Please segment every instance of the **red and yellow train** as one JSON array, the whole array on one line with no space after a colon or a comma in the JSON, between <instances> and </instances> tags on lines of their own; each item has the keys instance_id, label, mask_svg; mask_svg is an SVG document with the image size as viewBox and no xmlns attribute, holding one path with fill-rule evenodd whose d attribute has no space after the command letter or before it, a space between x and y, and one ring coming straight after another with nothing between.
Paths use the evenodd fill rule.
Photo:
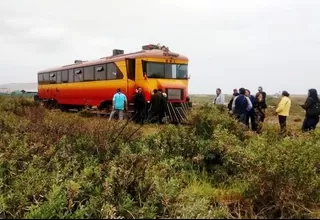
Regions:
<instances>
[{"instance_id":1,"label":"red and yellow train","mask_svg":"<svg viewBox=\"0 0 320 220\"><path fill-rule=\"evenodd\" d=\"M118 88L127 96L129 107L133 102L133 96L137 87L142 87L146 99L149 103L153 89L161 89L167 94L168 102L178 105L185 102L188 94L188 57L179 54L171 52L168 47L150 44L142 46L142 50L134 53L124 54L123 50L113 50L113 55L96 60L90 61L85 61L77 60L72 64L44 70L38 72L38 93L40 101L52 107L58 107L65 110L74 108L79 109L96 106L100 109L109 109L112 104L112 98Z\"/></svg>"}]
</instances>

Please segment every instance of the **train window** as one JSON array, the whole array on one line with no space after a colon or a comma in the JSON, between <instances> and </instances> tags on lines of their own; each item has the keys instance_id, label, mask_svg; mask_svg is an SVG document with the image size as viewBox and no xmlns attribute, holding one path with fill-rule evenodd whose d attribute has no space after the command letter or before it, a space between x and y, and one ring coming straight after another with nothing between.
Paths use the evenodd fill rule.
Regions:
<instances>
[{"instance_id":1,"label":"train window","mask_svg":"<svg viewBox=\"0 0 320 220\"><path fill-rule=\"evenodd\" d=\"M75 69L74 80L74 82L79 82L83 81L83 68L78 68L80 69Z\"/></svg>"},{"instance_id":2,"label":"train window","mask_svg":"<svg viewBox=\"0 0 320 220\"><path fill-rule=\"evenodd\" d=\"M179 79L187 79L188 77L188 65L186 64L177 64L176 71L178 80Z\"/></svg>"},{"instance_id":3,"label":"train window","mask_svg":"<svg viewBox=\"0 0 320 220\"><path fill-rule=\"evenodd\" d=\"M104 69L104 67L102 66L98 66L96 69L97 72L102 72Z\"/></svg>"},{"instance_id":4,"label":"train window","mask_svg":"<svg viewBox=\"0 0 320 220\"><path fill-rule=\"evenodd\" d=\"M188 65L186 64L165 64L165 78L174 79L187 79L188 75Z\"/></svg>"},{"instance_id":5,"label":"train window","mask_svg":"<svg viewBox=\"0 0 320 220\"><path fill-rule=\"evenodd\" d=\"M63 83L67 83L68 81L68 72L69 71L66 70L62 71L61 79Z\"/></svg>"},{"instance_id":6,"label":"train window","mask_svg":"<svg viewBox=\"0 0 320 220\"><path fill-rule=\"evenodd\" d=\"M58 71L56 77L56 81L57 83L61 83L61 71Z\"/></svg>"},{"instance_id":7,"label":"train window","mask_svg":"<svg viewBox=\"0 0 320 220\"><path fill-rule=\"evenodd\" d=\"M107 79L106 74L106 65L97 65L99 66L95 66L95 80L105 80Z\"/></svg>"},{"instance_id":8,"label":"train window","mask_svg":"<svg viewBox=\"0 0 320 220\"><path fill-rule=\"evenodd\" d=\"M76 69L75 72L75 74L81 74L83 72L79 69Z\"/></svg>"},{"instance_id":9,"label":"train window","mask_svg":"<svg viewBox=\"0 0 320 220\"><path fill-rule=\"evenodd\" d=\"M56 83L56 72L51 72L50 75L50 83Z\"/></svg>"},{"instance_id":10,"label":"train window","mask_svg":"<svg viewBox=\"0 0 320 220\"><path fill-rule=\"evenodd\" d=\"M38 81L40 84L43 80L43 74L38 74Z\"/></svg>"},{"instance_id":11,"label":"train window","mask_svg":"<svg viewBox=\"0 0 320 220\"><path fill-rule=\"evenodd\" d=\"M107 66L107 79L109 80L122 79L123 77L123 75L119 68L114 64L116 63L108 63Z\"/></svg>"},{"instance_id":12,"label":"train window","mask_svg":"<svg viewBox=\"0 0 320 220\"><path fill-rule=\"evenodd\" d=\"M69 75L68 79L69 81L68 82L70 83L74 82L74 76L73 69L69 69L71 70L68 70L68 77Z\"/></svg>"},{"instance_id":13,"label":"train window","mask_svg":"<svg viewBox=\"0 0 320 220\"><path fill-rule=\"evenodd\" d=\"M165 78L165 67L164 63L159 63L147 62L146 67L147 76L150 78Z\"/></svg>"},{"instance_id":14,"label":"train window","mask_svg":"<svg viewBox=\"0 0 320 220\"><path fill-rule=\"evenodd\" d=\"M43 81L44 83L48 83L50 81L49 77L49 73L44 73L43 76Z\"/></svg>"},{"instance_id":15,"label":"train window","mask_svg":"<svg viewBox=\"0 0 320 220\"><path fill-rule=\"evenodd\" d=\"M84 69L84 73L83 78L84 76L84 81L90 81L94 80L94 66L88 66L90 67L85 67Z\"/></svg>"},{"instance_id":16,"label":"train window","mask_svg":"<svg viewBox=\"0 0 320 220\"><path fill-rule=\"evenodd\" d=\"M187 79L188 77L188 65L186 64L161 63L149 62L144 62L143 60L143 72L147 72L147 76L150 78L157 78L176 79Z\"/></svg>"}]
</instances>

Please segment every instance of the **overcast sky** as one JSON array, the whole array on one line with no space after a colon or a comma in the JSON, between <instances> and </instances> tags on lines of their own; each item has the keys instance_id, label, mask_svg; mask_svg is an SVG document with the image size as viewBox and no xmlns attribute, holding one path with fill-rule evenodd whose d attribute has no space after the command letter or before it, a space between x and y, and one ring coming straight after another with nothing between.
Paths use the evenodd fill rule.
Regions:
<instances>
[{"instance_id":1,"label":"overcast sky","mask_svg":"<svg viewBox=\"0 0 320 220\"><path fill-rule=\"evenodd\" d=\"M309 88L314 87L320 90L320 0L156 0L93 0L89 1L79 0L2 0L0 4L0 84L16 82L37 82L37 70L71 63L76 59L90 60L110 55L113 48L124 49L126 53L140 50L143 44L158 43L168 45L171 50L186 55L189 59L190 93L214 93L218 86L226 93L231 93L233 88L246 87L255 92L258 86L263 86L267 93L273 93L284 89L292 93L305 93Z\"/></svg>"}]
</instances>

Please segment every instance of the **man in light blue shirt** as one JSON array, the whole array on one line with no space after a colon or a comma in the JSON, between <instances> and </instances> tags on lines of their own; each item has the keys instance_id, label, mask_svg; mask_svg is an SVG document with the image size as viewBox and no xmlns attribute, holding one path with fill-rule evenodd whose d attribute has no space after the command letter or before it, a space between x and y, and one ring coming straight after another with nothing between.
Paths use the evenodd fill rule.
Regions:
<instances>
[{"instance_id":1,"label":"man in light blue shirt","mask_svg":"<svg viewBox=\"0 0 320 220\"><path fill-rule=\"evenodd\" d=\"M111 112L109 120L111 120L114 116L115 113L117 113L119 117L120 120L124 119L123 118L124 110L127 109L128 109L127 100L125 94L121 93L120 89L117 89L117 93L115 95L114 93L112 104L112 112Z\"/></svg>"}]
</instances>

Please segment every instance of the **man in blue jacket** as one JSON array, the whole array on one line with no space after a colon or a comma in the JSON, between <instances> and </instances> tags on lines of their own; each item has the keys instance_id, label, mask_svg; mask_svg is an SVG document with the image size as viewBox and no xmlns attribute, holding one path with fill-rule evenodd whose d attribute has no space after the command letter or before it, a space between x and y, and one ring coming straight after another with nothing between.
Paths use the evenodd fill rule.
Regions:
<instances>
[{"instance_id":1,"label":"man in blue jacket","mask_svg":"<svg viewBox=\"0 0 320 220\"><path fill-rule=\"evenodd\" d=\"M234 98L232 106L232 112L233 114L240 123L246 124L247 112L249 112L253 107L253 106L249 98L245 96L245 94L246 90L244 88L240 88L239 91L240 95Z\"/></svg>"}]
</instances>

